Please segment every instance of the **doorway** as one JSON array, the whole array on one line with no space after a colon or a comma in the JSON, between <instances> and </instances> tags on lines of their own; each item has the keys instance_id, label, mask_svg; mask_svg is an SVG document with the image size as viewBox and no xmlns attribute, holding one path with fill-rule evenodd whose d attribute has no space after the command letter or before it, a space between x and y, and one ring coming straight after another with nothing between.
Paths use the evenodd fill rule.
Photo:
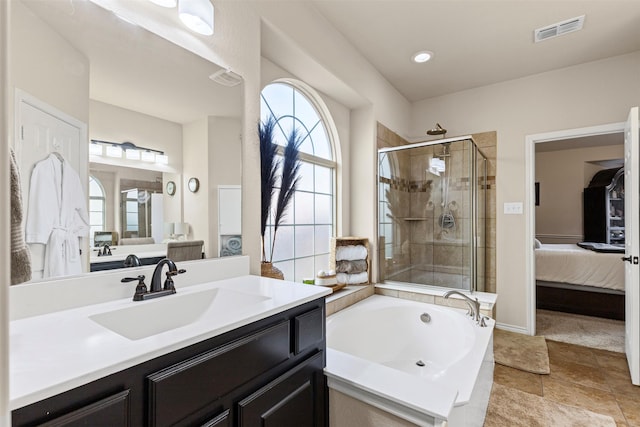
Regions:
<instances>
[{"instance_id":1,"label":"doorway","mask_svg":"<svg viewBox=\"0 0 640 427\"><path fill-rule=\"evenodd\" d=\"M609 134L566 139L535 144L535 172L536 194L535 220L536 334L543 335L550 340L624 353L625 271L620 259L624 254L624 133Z\"/></svg>"},{"instance_id":2,"label":"doorway","mask_svg":"<svg viewBox=\"0 0 640 427\"><path fill-rule=\"evenodd\" d=\"M527 333L532 336L536 334L536 304L537 298L536 294L535 257L535 207L536 196L535 181L535 149L537 144L603 135L623 133L625 128L625 123L617 123L597 126L530 135L525 138L525 181L527 185L525 192L525 203L528 207L525 213L526 247L525 251L526 255L527 299Z\"/></svg>"}]
</instances>

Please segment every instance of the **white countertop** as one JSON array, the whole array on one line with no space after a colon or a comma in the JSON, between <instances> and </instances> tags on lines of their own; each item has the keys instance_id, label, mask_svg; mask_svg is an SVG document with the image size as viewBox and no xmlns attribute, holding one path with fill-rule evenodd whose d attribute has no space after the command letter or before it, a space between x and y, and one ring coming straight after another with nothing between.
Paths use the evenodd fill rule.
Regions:
<instances>
[{"instance_id":1,"label":"white countertop","mask_svg":"<svg viewBox=\"0 0 640 427\"><path fill-rule=\"evenodd\" d=\"M10 409L13 410L55 395L168 353L235 329L329 294L331 289L254 276L242 276L183 288L176 284L178 294L147 301L134 302L129 298L116 300L28 317L10 322ZM264 300L236 309L224 316L209 315L206 321L197 321L188 325L137 340L128 339L94 322L89 316L173 297L214 288L229 289L237 292L264 296ZM140 322L154 322L145 318Z\"/></svg>"},{"instance_id":2,"label":"white countertop","mask_svg":"<svg viewBox=\"0 0 640 427\"><path fill-rule=\"evenodd\" d=\"M102 263L116 261L124 261L128 255L133 254L141 258L151 258L155 257L166 256L167 250L167 243L160 243L158 244L128 245L119 245L110 247L112 255L97 256L98 248L91 248L90 259L90 263Z\"/></svg>"}]
</instances>

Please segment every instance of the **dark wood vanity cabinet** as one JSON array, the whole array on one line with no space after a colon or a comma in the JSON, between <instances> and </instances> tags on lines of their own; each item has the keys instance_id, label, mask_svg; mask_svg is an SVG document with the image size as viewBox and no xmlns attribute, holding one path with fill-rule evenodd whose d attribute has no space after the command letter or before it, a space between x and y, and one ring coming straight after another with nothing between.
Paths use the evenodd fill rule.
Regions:
<instances>
[{"instance_id":1,"label":"dark wood vanity cabinet","mask_svg":"<svg viewBox=\"0 0 640 427\"><path fill-rule=\"evenodd\" d=\"M235 330L176 351L12 412L13 426L41 425L54 426L240 426L247 427L260 425L302 427L322 427L328 425L326 383L323 371L325 364L325 318L324 297Z\"/></svg>"},{"instance_id":2,"label":"dark wood vanity cabinet","mask_svg":"<svg viewBox=\"0 0 640 427\"><path fill-rule=\"evenodd\" d=\"M321 387L324 376L322 372L323 362L321 354L317 354L241 401L238 405L238 425L242 427L267 426L282 426L313 427L318 425L316 420L320 419L323 415L324 408L317 404L317 392Z\"/></svg>"}]
</instances>

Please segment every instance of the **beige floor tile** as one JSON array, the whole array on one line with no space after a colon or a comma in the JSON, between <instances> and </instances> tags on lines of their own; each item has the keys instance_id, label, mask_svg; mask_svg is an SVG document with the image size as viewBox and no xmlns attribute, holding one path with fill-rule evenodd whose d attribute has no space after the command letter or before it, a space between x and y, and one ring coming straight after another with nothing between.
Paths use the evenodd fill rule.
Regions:
<instances>
[{"instance_id":1,"label":"beige floor tile","mask_svg":"<svg viewBox=\"0 0 640 427\"><path fill-rule=\"evenodd\" d=\"M623 397L617 397L618 403L626 419L628 427L640 427L640 402L637 398Z\"/></svg>"},{"instance_id":2,"label":"beige floor tile","mask_svg":"<svg viewBox=\"0 0 640 427\"><path fill-rule=\"evenodd\" d=\"M530 427L534 426L557 427L614 427L615 423L611 417L574 406L569 406L528 393L494 383L485 421L484 427L513 427L517 426Z\"/></svg>"},{"instance_id":3,"label":"beige floor tile","mask_svg":"<svg viewBox=\"0 0 640 427\"><path fill-rule=\"evenodd\" d=\"M632 384L629 373L625 373L613 370L604 371L605 378L615 396L619 396L618 395L637 399L640 403L640 387Z\"/></svg>"},{"instance_id":4,"label":"beige floor tile","mask_svg":"<svg viewBox=\"0 0 640 427\"><path fill-rule=\"evenodd\" d=\"M596 348L593 352L599 366L607 370L614 370L621 373L625 374L629 373L628 363L627 362L626 355L622 353L611 352L603 350L597 350Z\"/></svg>"},{"instance_id":5,"label":"beige floor tile","mask_svg":"<svg viewBox=\"0 0 640 427\"><path fill-rule=\"evenodd\" d=\"M498 364L495 364L494 369L494 382L504 386L514 388L518 390L540 396L542 396L542 384L541 375L526 372Z\"/></svg>"},{"instance_id":6,"label":"beige floor tile","mask_svg":"<svg viewBox=\"0 0 640 427\"><path fill-rule=\"evenodd\" d=\"M549 353L550 362L557 360L565 360L570 362L579 363L583 365L595 366L599 366L592 349L572 344L547 340L547 345Z\"/></svg>"},{"instance_id":7,"label":"beige floor tile","mask_svg":"<svg viewBox=\"0 0 640 427\"><path fill-rule=\"evenodd\" d=\"M580 384L588 387L592 387L611 392L611 389L605 377L603 370L595 367L572 362L559 358L550 362L550 375L552 379L570 382Z\"/></svg>"},{"instance_id":8,"label":"beige floor tile","mask_svg":"<svg viewBox=\"0 0 640 427\"><path fill-rule=\"evenodd\" d=\"M578 384L554 379L550 376L546 376L542 378L543 382L543 398L567 405L580 407L594 412L611 416L617 422L626 422L626 421L613 395L609 392L594 388L585 386Z\"/></svg>"},{"instance_id":9,"label":"beige floor tile","mask_svg":"<svg viewBox=\"0 0 640 427\"><path fill-rule=\"evenodd\" d=\"M506 387L494 383L491 394L485 420L484 427L546 427L544 423L544 410L541 397L522 392Z\"/></svg>"}]
</instances>

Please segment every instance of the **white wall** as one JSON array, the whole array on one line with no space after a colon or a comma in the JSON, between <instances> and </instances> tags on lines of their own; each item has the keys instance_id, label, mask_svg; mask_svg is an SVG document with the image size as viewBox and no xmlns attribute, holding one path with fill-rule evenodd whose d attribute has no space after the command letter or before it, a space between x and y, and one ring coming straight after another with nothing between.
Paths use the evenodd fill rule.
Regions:
<instances>
[{"instance_id":1,"label":"white wall","mask_svg":"<svg viewBox=\"0 0 640 427\"><path fill-rule=\"evenodd\" d=\"M208 161L210 148L208 142L208 119L204 118L183 126L183 168L182 181L184 222L188 223L190 228L188 236L189 240L205 240L204 250L207 258L212 255L209 238L209 219L210 215L208 199L210 188ZM200 184L199 190L194 193L188 190L187 181L193 177L197 178Z\"/></svg>"},{"instance_id":2,"label":"white wall","mask_svg":"<svg viewBox=\"0 0 640 427\"><path fill-rule=\"evenodd\" d=\"M497 156L497 292L499 296L497 307L497 321L518 328L526 328L527 318L525 256L525 215L504 215L502 207L504 202L521 202L525 197L525 155L524 144L526 135L566 129L570 129L625 121L630 107L640 104L640 86L637 79L640 74L640 52L580 65L417 102L413 106L411 118L411 135L421 135L428 126L437 121L449 130L449 136L494 130L498 133ZM524 210L532 208L525 204Z\"/></svg>"},{"instance_id":3,"label":"white wall","mask_svg":"<svg viewBox=\"0 0 640 427\"><path fill-rule=\"evenodd\" d=\"M11 78L9 96L14 97L13 89L18 88L75 118L85 123L89 123L89 63L88 59L20 2L14 1L11 6L12 46L10 57ZM71 92L75 96L68 96ZM10 113L12 114L12 103Z\"/></svg>"},{"instance_id":4,"label":"white wall","mask_svg":"<svg viewBox=\"0 0 640 427\"><path fill-rule=\"evenodd\" d=\"M588 163L589 162L617 159L622 159L624 155L624 145L619 145L600 147L589 147L565 150L537 152L535 158L535 181L540 183L540 205L535 207L535 234L544 243L575 243L583 240L583 191L596 171L606 168Z\"/></svg>"},{"instance_id":5,"label":"white wall","mask_svg":"<svg viewBox=\"0 0 640 427\"><path fill-rule=\"evenodd\" d=\"M138 146L162 151L169 157L169 164L165 167L149 163L149 167L157 170L174 172L182 170L182 125L169 121L91 99L90 104L90 119L89 133L90 139L102 140L112 142L130 142ZM112 164L131 167L134 162L124 159L112 159L104 157L101 161L108 161ZM145 167L144 162L138 162L141 164L133 167Z\"/></svg>"},{"instance_id":6,"label":"white wall","mask_svg":"<svg viewBox=\"0 0 640 427\"><path fill-rule=\"evenodd\" d=\"M219 223L218 190L219 185L241 185L242 175L241 160L241 124L239 120L234 118L214 117L208 117L208 142L209 150L208 154L209 174L208 190L209 232L208 236L209 246L207 257L219 257L218 230Z\"/></svg>"}]
</instances>

